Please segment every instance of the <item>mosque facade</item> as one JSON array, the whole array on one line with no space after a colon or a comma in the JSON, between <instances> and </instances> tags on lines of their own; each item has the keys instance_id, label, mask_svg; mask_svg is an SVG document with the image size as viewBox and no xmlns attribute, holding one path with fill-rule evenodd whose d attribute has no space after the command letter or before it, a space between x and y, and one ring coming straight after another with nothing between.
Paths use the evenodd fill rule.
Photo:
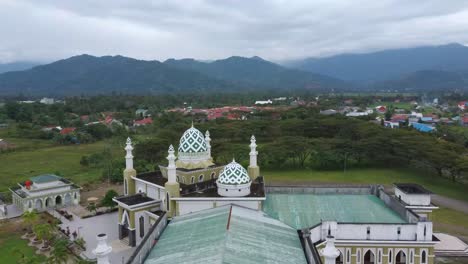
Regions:
<instances>
[{"instance_id":1,"label":"mosque facade","mask_svg":"<svg viewBox=\"0 0 468 264\"><path fill-rule=\"evenodd\" d=\"M172 145L168 147L167 164L159 166L159 171L138 174L133 167L133 147L130 138L126 144L126 167L124 171L124 195L113 198L118 205L118 224L119 238L130 246L136 247L150 235L158 238L156 243L145 257L144 264L165 263L168 259L175 263L190 263L186 256L195 256L204 263L250 263L248 259L256 259L255 263L286 263L393 264L430 264L434 262L434 246L438 239L432 235L431 211L438 208L430 202L430 192L418 185L397 183L394 187L394 194L389 194L379 185L354 186L266 186L257 163L258 156L256 140L253 135L245 149L249 150L249 166L245 168L234 160L227 164L218 164L212 156L210 135L207 130L204 134L192 125L181 136L177 150ZM157 235L151 234L151 227L159 224L162 215L172 220L162 229L157 229ZM189 241L185 236L199 239L204 242ZM143 263L140 255L140 261L132 263ZM206 227L207 222L213 223Z\"/></svg>"}]
</instances>

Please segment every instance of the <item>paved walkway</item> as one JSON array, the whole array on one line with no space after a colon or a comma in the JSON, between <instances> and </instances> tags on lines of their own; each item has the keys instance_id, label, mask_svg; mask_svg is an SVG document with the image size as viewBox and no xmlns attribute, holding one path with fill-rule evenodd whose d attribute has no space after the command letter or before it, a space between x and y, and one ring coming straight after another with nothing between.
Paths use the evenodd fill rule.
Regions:
<instances>
[{"instance_id":1,"label":"paved walkway","mask_svg":"<svg viewBox=\"0 0 468 264\"><path fill-rule=\"evenodd\" d=\"M108 244L112 246L113 250L109 256L111 263L124 263L132 254L135 248L133 248L123 244L118 238L118 230L117 225L118 213L116 212L82 219L75 215L72 221L66 219L53 210L51 210L51 213L62 221L61 228L66 230L68 226L72 234L75 230L78 233L78 237L83 237L86 243L86 251L82 254L90 259L95 259L95 255L91 252L96 248L97 244L96 235L102 233L107 234L108 240L107 239ZM71 215L73 212L67 210Z\"/></svg>"},{"instance_id":2,"label":"paved walkway","mask_svg":"<svg viewBox=\"0 0 468 264\"><path fill-rule=\"evenodd\" d=\"M8 219L17 217L22 215L23 212L15 205L13 204L10 204L6 205L7 211L7 216L0 214L0 219Z\"/></svg>"},{"instance_id":3,"label":"paved walkway","mask_svg":"<svg viewBox=\"0 0 468 264\"><path fill-rule=\"evenodd\" d=\"M448 208L468 214L468 202L460 200L458 200L444 196L433 194L431 200L436 205Z\"/></svg>"}]
</instances>

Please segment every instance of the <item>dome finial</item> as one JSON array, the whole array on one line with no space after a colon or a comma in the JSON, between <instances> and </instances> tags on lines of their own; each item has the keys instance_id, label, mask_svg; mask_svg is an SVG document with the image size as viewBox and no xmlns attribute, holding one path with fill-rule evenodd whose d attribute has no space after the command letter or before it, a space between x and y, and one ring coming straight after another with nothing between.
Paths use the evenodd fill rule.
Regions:
<instances>
[{"instance_id":1,"label":"dome finial","mask_svg":"<svg viewBox=\"0 0 468 264\"><path fill-rule=\"evenodd\" d=\"M232 162L235 163L236 162L234 156Z\"/></svg>"},{"instance_id":2,"label":"dome finial","mask_svg":"<svg viewBox=\"0 0 468 264\"><path fill-rule=\"evenodd\" d=\"M193 129L194 125L193 120L192 119L191 126Z\"/></svg>"}]
</instances>

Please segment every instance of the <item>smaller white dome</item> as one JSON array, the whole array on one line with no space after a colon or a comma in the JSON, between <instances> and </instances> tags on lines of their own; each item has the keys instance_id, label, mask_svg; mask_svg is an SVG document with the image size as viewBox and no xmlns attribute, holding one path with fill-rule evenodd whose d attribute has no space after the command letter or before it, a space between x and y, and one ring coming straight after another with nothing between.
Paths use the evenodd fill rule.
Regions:
<instances>
[{"instance_id":1,"label":"smaller white dome","mask_svg":"<svg viewBox=\"0 0 468 264\"><path fill-rule=\"evenodd\" d=\"M218 183L226 185L235 185L246 184L250 182L251 181L246 169L244 168L238 163L233 160L232 162L225 166L223 170L221 172L217 181Z\"/></svg>"}]
</instances>

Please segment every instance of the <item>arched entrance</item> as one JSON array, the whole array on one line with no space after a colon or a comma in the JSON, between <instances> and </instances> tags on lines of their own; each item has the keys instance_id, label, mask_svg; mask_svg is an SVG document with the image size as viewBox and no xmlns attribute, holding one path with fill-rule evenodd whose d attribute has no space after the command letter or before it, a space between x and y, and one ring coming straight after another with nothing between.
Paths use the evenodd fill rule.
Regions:
<instances>
[{"instance_id":1,"label":"arched entrance","mask_svg":"<svg viewBox=\"0 0 468 264\"><path fill-rule=\"evenodd\" d=\"M370 250L368 250L364 256L364 264L375 264L375 257L374 253Z\"/></svg>"},{"instance_id":2,"label":"arched entrance","mask_svg":"<svg viewBox=\"0 0 468 264\"><path fill-rule=\"evenodd\" d=\"M42 209L43 205L42 204L42 200L38 199L35 201L35 209L39 210Z\"/></svg>"},{"instance_id":3,"label":"arched entrance","mask_svg":"<svg viewBox=\"0 0 468 264\"><path fill-rule=\"evenodd\" d=\"M336 264L343 264L344 262L344 258L342 253L340 251L340 255L336 258Z\"/></svg>"},{"instance_id":4,"label":"arched entrance","mask_svg":"<svg viewBox=\"0 0 468 264\"><path fill-rule=\"evenodd\" d=\"M396 256L395 264L404 264L408 263L406 261L406 255L403 251L399 251L397 255Z\"/></svg>"},{"instance_id":5,"label":"arched entrance","mask_svg":"<svg viewBox=\"0 0 468 264\"><path fill-rule=\"evenodd\" d=\"M57 196L55 200L55 205L57 206L61 206L62 204L62 197L61 196Z\"/></svg>"},{"instance_id":6,"label":"arched entrance","mask_svg":"<svg viewBox=\"0 0 468 264\"><path fill-rule=\"evenodd\" d=\"M48 208L53 207L53 202L51 198L49 197L48 197L45 202L45 207Z\"/></svg>"},{"instance_id":7,"label":"arched entrance","mask_svg":"<svg viewBox=\"0 0 468 264\"><path fill-rule=\"evenodd\" d=\"M68 193L67 193L64 198L64 204L65 206L69 206L72 205L72 199L70 194Z\"/></svg>"}]
</instances>

